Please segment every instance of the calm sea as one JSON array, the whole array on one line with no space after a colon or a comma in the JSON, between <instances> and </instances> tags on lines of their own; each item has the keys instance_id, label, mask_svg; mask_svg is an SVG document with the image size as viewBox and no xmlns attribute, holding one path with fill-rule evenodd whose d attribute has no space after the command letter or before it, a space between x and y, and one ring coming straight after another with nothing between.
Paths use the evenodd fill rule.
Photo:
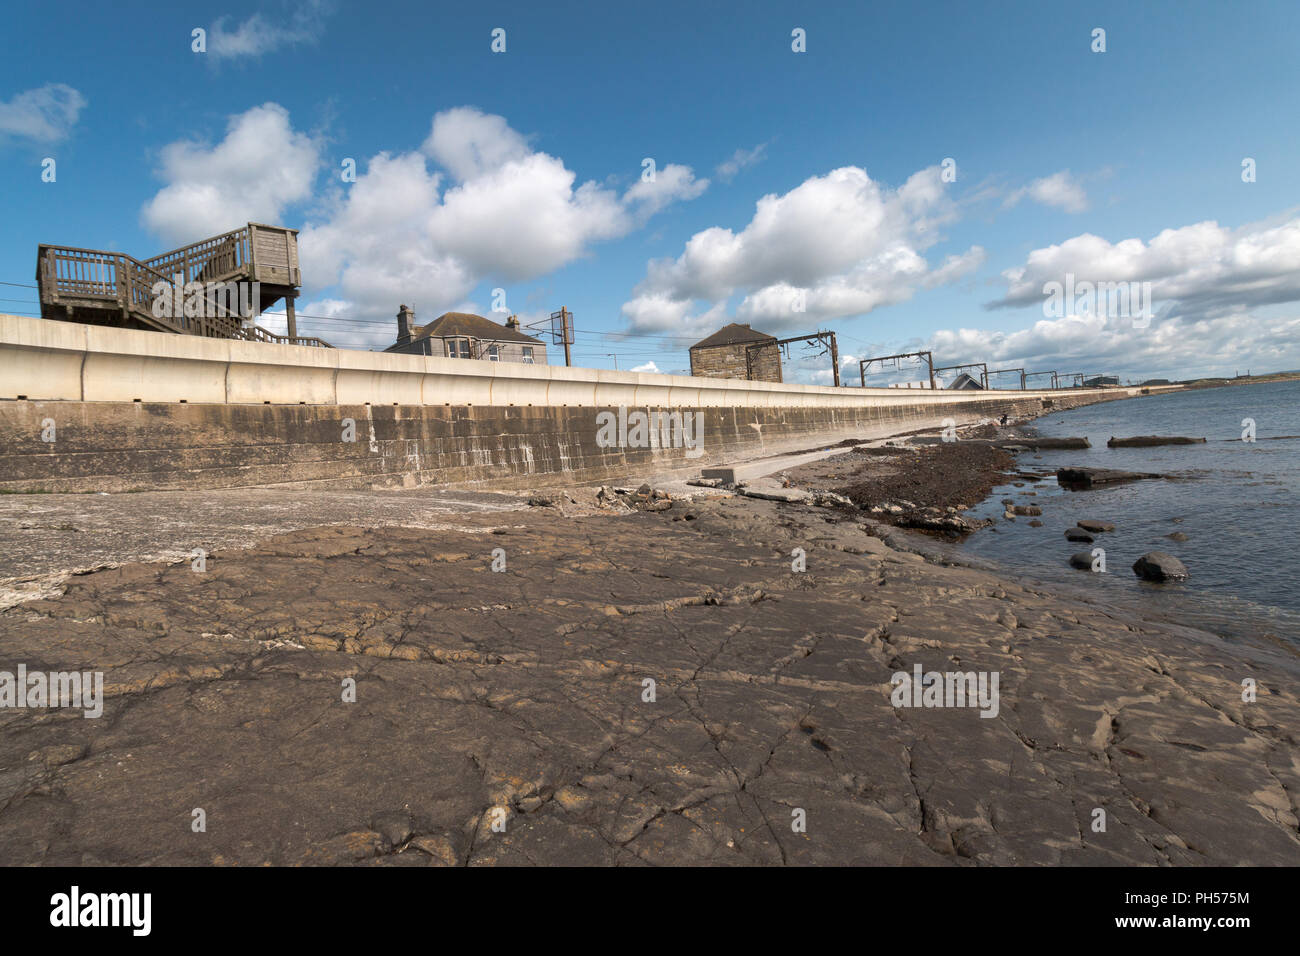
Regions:
<instances>
[{"instance_id":1,"label":"calm sea","mask_svg":"<svg viewBox=\"0 0 1300 956\"><path fill-rule=\"evenodd\" d=\"M972 514L996 519L995 526L970 536L960 547L961 554L989 560L1027 577L1081 586L1117 605L1133 606L1228 636L1269 633L1300 645L1300 439L1278 437L1300 435L1300 380L1149 396L1079 408L1043 417L1032 424L1044 436L1086 436L1094 446L1090 450L1023 453L1017 457L1025 471L1052 471L1061 466L1084 465L1167 474L1175 480L1140 481L1080 492L1063 491L1053 478L1023 487L1002 486ZM1185 583L1155 585L1141 582L1131 570L1132 562L1151 549L1166 551L1182 560L1192 575ZM1123 449L1106 448L1107 438L1154 434L1205 437L1207 444ZM1066 542L1063 532L1082 518L1106 519L1117 526L1114 532L1098 535L1096 546ZM1069 555L1097 546L1106 550L1107 574L1077 571L1068 566ZM1042 528L1031 528L1026 517L1003 521L1001 498L1043 507ZM1255 421L1257 442L1242 442L1242 420ZM1174 531L1188 535L1183 543L1165 537ZM1037 497L1020 497L1033 489Z\"/></svg>"}]
</instances>

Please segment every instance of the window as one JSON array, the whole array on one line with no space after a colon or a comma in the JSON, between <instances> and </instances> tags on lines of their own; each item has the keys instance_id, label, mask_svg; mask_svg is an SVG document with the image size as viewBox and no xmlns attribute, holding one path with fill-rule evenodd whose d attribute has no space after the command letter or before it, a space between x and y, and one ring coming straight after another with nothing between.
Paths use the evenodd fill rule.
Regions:
<instances>
[{"instance_id":1,"label":"window","mask_svg":"<svg viewBox=\"0 0 1300 956\"><path fill-rule=\"evenodd\" d=\"M528 364L534 364L533 349L532 347L525 346L522 347L523 359L523 363Z\"/></svg>"},{"instance_id":2,"label":"window","mask_svg":"<svg viewBox=\"0 0 1300 956\"><path fill-rule=\"evenodd\" d=\"M493 344L488 347L488 360L495 362L500 361L499 349L497 345Z\"/></svg>"},{"instance_id":3,"label":"window","mask_svg":"<svg viewBox=\"0 0 1300 956\"><path fill-rule=\"evenodd\" d=\"M459 339L449 339L447 344L449 357L467 359L471 358L469 341L466 337Z\"/></svg>"}]
</instances>

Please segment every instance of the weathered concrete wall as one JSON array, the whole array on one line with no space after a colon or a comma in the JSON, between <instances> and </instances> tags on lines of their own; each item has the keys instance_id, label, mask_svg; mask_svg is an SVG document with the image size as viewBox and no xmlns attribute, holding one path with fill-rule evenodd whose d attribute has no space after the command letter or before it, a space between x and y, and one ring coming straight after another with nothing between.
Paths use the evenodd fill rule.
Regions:
<instances>
[{"instance_id":1,"label":"weathered concrete wall","mask_svg":"<svg viewBox=\"0 0 1300 956\"><path fill-rule=\"evenodd\" d=\"M832 443L844 437L875 437L988 416L1037 414L1050 402L1057 408L1125 397L1137 390L1075 390L1051 392L944 392L833 388L691 378L213 340L0 316L0 490L67 492L312 483L352 486L454 483L521 486L557 481L590 481L683 470L754 454L774 453ZM690 457L684 447L602 448L597 440L600 413L620 408L700 414L702 454ZM347 419L355 422L355 442L344 441Z\"/></svg>"},{"instance_id":2,"label":"weathered concrete wall","mask_svg":"<svg viewBox=\"0 0 1300 956\"><path fill-rule=\"evenodd\" d=\"M685 471L754 454L772 454L829 444L846 437L879 437L921 427L938 427L943 419L923 404L902 404L854 409L781 408L769 409L710 408L689 410L701 416L700 456L690 457L686 448L601 448L597 440L599 412L618 409L544 407L206 404L0 401L0 490L64 492L227 487L261 484L327 484L344 487L405 486L428 483L473 484L488 487L524 487L562 481L596 481ZM1003 394L970 401L943 414L961 423L999 414L1037 414L1042 402ZM355 442L345 441L345 419L354 421ZM41 440L49 421L54 425L54 442Z\"/></svg>"}]
</instances>

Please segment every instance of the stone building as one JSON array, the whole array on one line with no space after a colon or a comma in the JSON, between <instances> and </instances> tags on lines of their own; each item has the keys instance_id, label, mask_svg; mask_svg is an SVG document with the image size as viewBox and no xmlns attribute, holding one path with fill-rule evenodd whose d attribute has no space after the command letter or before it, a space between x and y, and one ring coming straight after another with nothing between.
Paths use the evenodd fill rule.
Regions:
<instances>
[{"instance_id":1,"label":"stone building","mask_svg":"<svg viewBox=\"0 0 1300 956\"><path fill-rule=\"evenodd\" d=\"M775 337L752 329L748 324L731 323L689 348L691 376L777 382L782 382L781 352Z\"/></svg>"},{"instance_id":2,"label":"stone building","mask_svg":"<svg viewBox=\"0 0 1300 956\"><path fill-rule=\"evenodd\" d=\"M512 316L502 325L476 314L453 312L445 313L427 326L414 325L415 312L405 305L400 305L397 317L397 341L384 351L414 354L543 365L547 365L546 346L542 341L522 332L517 317Z\"/></svg>"}]
</instances>

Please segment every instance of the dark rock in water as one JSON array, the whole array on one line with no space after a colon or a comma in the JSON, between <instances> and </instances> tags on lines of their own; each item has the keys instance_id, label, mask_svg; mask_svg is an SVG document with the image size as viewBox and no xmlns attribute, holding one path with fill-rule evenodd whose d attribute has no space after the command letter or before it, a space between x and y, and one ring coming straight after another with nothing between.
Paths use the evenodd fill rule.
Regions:
<instances>
[{"instance_id":1,"label":"dark rock in water","mask_svg":"<svg viewBox=\"0 0 1300 956\"><path fill-rule=\"evenodd\" d=\"M1161 582L1166 581L1177 581L1184 580L1189 577L1189 572L1185 565L1177 558L1164 552L1154 551L1141 556L1132 566L1135 573L1145 580Z\"/></svg>"},{"instance_id":2,"label":"dark rock in water","mask_svg":"<svg viewBox=\"0 0 1300 956\"><path fill-rule=\"evenodd\" d=\"M1164 478L1162 474L1125 471L1101 468L1075 467L1057 469L1056 476L1059 484L1067 489L1076 490L1091 488L1099 484L1146 479Z\"/></svg>"},{"instance_id":3,"label":"dark rock in water","mask_svg":"<svg viewBox=\"0 0 1300 956\"><path fill-rule=\"evenodd\" d=\"M1092 446L1086 437L1065 437L1063 438L1036 438L1027 442L1036 450L1040 449L1057 450L1074 450L1087 449Z\"/></svg>"},{"instance_id":4,"label":"dark rock in water","mask_svg":"<svg viewBox=\"0 0 1300 956\"><path fill-rule=\"evenodd\" d=\"M1094 536L1083 529L1077 527L1075 528L1070 528L1065 531L1065 537L1072 542L1093 543L1095 540Z\"/></svg>"},{"instance_id":5,"label":"dark rock in water","mask_svg":"<svg viewBox=\"0 0 1300 956\"><path fill-rule=\"evenodd\" d=\"M989 439L969 438L963 439L963 444L970 445L982 444L1013 452L1036 451L1044 449L1053 450L1079 450L1091 448L1090 443L1086 437L1049 438L1031 437L1022 437L1011 439ZM942 438L925 436L913 439L914 444L923 445L942 443Z\"/></svg>"},{"instance_id":6,"label":"dark rock in water","mask_svg":"<svg viewBox=\"0 0 1300 956\"><path fill-rule=\"evenodd\" d=\"M1009 510L1020 516L1039 516L1043 513L1041 507L1034 505L1027 505L1013 504Z\"/></svg>"},{"instance_id":7,"label":"dark rock in water","mask_svg":"<svg viewBox=\"0 0 1300 956\"><path fill-rule=\"evenodd\" d=\"M1072 555L1069 560L1069 564L1076 569L1087 570L1091 570L1093 561L1093 556L1088 552L1079 552Z\"/></svg>"},{"instance_id":8,"label":"dark rock in water","mask_svg":"<svg viewBox=\"0 0 1300 956\"><path fill-rule=\"evenodd\" d=\"M1188 535L1182 532L1174 532L1165 536L1165 537L1176 542L1184 542L1189 540Z\"/></svg>"},{"instance_id":9,"label":"dark rock in water","mask_svg":"<svg viewBox=\"0 0 1300 956\"><path fill-rule=\"evenodd\" d=\"M1196 438L1172 436L1136 436L1127 438L1119 438L1111 437L1107 444L1110 448L1129 447L1147 447L1163 445L1172 445L1206 443L1206 438Z\"/></svg>"},{"instance_id":10,"label":"dark rock in water","mask_svg":"<svg viewBox=\"0 0 1300 956\"><path fill-rule=\"evenodd\" d=\"M1106 521L1091 519L1084 519L1077 522L1078 527L1090 532L1097 533L1110 532L1115 530L1115 524Z\"/></svg>"},{"instance_id":11,"label":"dark rock in water","mask_svg":"<svg viewBox=\"0 0 1300 956\"><path fill-rule=\"evenodd\" d=\"M1039 520L1035 519L1028 522L1028 525L1032 527L1042 527L1044 523Z\"/></svg>"}]
</instances>

